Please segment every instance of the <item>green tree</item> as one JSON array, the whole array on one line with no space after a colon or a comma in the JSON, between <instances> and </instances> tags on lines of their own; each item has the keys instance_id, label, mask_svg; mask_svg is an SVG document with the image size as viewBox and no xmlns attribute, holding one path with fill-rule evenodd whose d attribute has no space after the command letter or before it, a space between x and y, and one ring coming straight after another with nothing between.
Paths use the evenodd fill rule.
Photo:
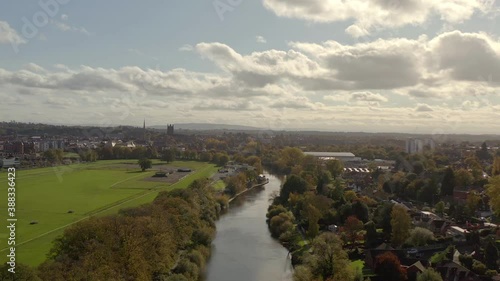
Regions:
<instances>
[{"instance_id":1,"label":"green tree","mask_svg":"<svg viewBox=\"0 0 500 281\"><path fill-rule=\"evenodd\" d=\"M496 246L494 241L491 239L489 239L485 246L484 259L488 268L494 270L498 270L499 267L498 262L499 256L499 252Z\"/></svg>"},{"instance_id":2,"label":"green tree","mask_svg":"<svg viewBox=\"0 0 500 281\"><path fill-rule=\"evenodd\" d=\"M424 228L418 227L416 227L410 231L410 235L407 241L407 242L416 247L423 246L427 245L430 241L434 240L434 234L429 230Z\"/></svg>"},{"instance_id":3,"label":"green tree","mask_svg":"<svg viewBox=\"0 0 500 281\"><path fill-rule=\"evenodd\" d=\"M441 186L441 196L451 196L453 195L453 191L456 183L454 170L450 167L448 167L445 171Z\"/></svg>"},{"instance_id":4,"label":"green tree","mask_svg":"<svg viewBox=\"0 0 500 281\"><path fill-rule=\"evenodd\" d=\"M35 269L23 264L17 263L16 261L15 269L15 273L9 272L10 265L6 264L0 267L0 280L9 281L39 281L43 280L39 278Z\"/></svg>"},{"instance_id":5,"label":"green tree","mask_svg":"<svg viewBox=\"0 0 500 281\"><path fill-rule=\"evenodd\" d=\"M468 170L464 169L459 169L455 174L456 181L456 185L459 187L464 188L472 184L473 182L473 177L471 173Z\"/></svg>"},{"instance_id":6,"label":"green tree","mask_svg":"<svg viewBox=\"0 0 500 281\"><path fill-rule=\"evenodd\" d=\"M353 269L350 265L351 263L346 252L342 249L342 242L337 235L327 232L321 234L313 240L310 252L304 259L304 263L310 270L313 276L319 280L351 281L353 281L355 277L355 273Z\"/></svg>"},{"instance_id":7,"label":"green tree","mask_svg":"<svg viewBox=\"0 0 500 281\"><path fill-rule=\"evenodd\" d=\"M480 202L481 202L481 198L475 191L471 191L467 196L466 200L466 204L469 215L469 216L473 216L475 213Z\"/></svg>"},{"instance_id":8,"label":"green tree","mask_svg":"<svg viewBox=\"0 0 500 281\"><path fill-rule=\"evenodd\" d=\"M167 162L168 163L173 162L175 159L175 153L172 149L168 149L164 151L163 150L162 159L162 160Z\"/></svg>"},{"instance_id":9,"label":"green tree","mask_svg":"<svg viewBox=\"0 0 500 281\"><path fill-rule=\"evenodd\" d=\"M441 276L438 272L431 268L429 268L425 270L420 274L418 274L417 279L417 281L443 281L442 277Z\"/></svg>"},{"instance_id":10,"label":"green tree","mask_svg":"<svg viewBox=\"0 0 500 281\"><path fill-rule=\"evenodd\" d=\"M500 216L500 176L490 177L488 185L486 185L486 192L490 199L489 203L493 211L495 212L496 216Z\"/></svg>"},{"instance_id":11,"label":"green tree","mask_svg":"<svg viewBox=\"0 0 500 281\"><path fill-rule=\"evenodd\" d=\"M444 214L445 207L445 203L442 201L438 202L435 206L435 210L437 214L442 215Z\"/></svg>"},{"instance_id":12,"label":"green tree","mask_svg":"<svg viewBox=\"0 0 500 281\"><path fill-rule=\"evenodd\" d=\"M378 239L378 235L376 229L375 223L372 221L370 221L365 224L366 235L365 238L365 243L368 248L374 247Z\"/></svg>"},{"instance_id":13,"label":"green tree","mask_svg":"<svg viewBox=\"0 0 500 281\"><path fill-rule=\"evenodd\" d=\"M409 236L409 233L411 225L411 219L406 209L400 205L396 204L392 209L391 216L391 230L392 228L391 237L391 242L396 246L401 246L406 240Z\"/></svg>"},{"instance_id":14,"label":"green tree","mask_svg":"<svg viewBox=\"0 0 500 281\"><path fill-rule=\"evenodd\" d=\"M327 170L329 171L334 178L335 179L342 174L344 167L343 163L339 160L333 159L332 160L328 160L325 165L326 165Z\"/></svg>"},{"instance_id":15,"label":"green tree","mask_svg":"<svg viewBox=\"0 0 500 281\"><path fill-rule=\"evenodd\" d=\"M304 179L299 176L295 175L290 175L292 176L288 177L282 188L280 192L280 198L283 203L287 202L290 194L295 193L302 194L308 190L308 184Z\"/></svg>"},{"instance_id":16,"label":"green tree","mask_svg":"<svg viewBox=\"0 0 500 281\"><path fill-rule=\"evenodd\" d=\"M496 156L493 163L492 168L492 175L495 176L500 175L500 156Z\"/></svg>"},{"instance_id":17,"label":"green tree","mask_svg":"<svg viewBox=\"0 0 500 281\"><path fill-rule=\"evenodd\" d=\"M143 158L139 160L138 159L138 163L140 167L143 172L147 169L153 168L152 167L152 162L151 160L146 158Z\"/></svg>"},{"instance_id":18,"label":"green tree","mask_svg":"<svg viewBox=\"0 0 500 281\"><path fill-rule=\"evenodd\" d=\"M308 226L307 235L312 238L316 237L318 234L319 230L319 226L318 222L321 217L321 212L311 204L308 204L306 208L306 213L308 222Z\"/></svg>"}]
</instances>

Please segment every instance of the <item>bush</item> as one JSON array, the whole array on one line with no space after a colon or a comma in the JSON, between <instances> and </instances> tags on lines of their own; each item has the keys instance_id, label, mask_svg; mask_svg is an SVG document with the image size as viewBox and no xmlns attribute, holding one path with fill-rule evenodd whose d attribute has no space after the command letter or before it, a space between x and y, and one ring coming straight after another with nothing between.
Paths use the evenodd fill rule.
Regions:
<instances>
[{"instance_id":1,"label":"bush","mask_svg":"<svg viewBox=\"0 0 500 281\"><path fill-rule=\"evenodd\" d=\"M427 245L430 241L434 240L434 234L429 230L424 228L418 227L417 227L410 231L410 236L406 242L410 244L417 247L419 246L423 246Z\"/></svg>"},{"instance_id":2,"label":"bush","mask_svg":"<svg viewBox=\"0 0 500 281\"><path fill-rule=\"evenodd\" d=\"M486 273L487 269L486 265L481 262L477 260L474 260L472 267L472 271L479 275L484 275Z\"/></svg>"},{"instance_id":3,"label":"bush","mask_svg":"<svg viewBox=\"0 0 500 281\"><path fill-rule=\"evenodd\" d=\"M495 270L487 270L485 273L485 275L489 277L493 277L497 275L499 273Z\"/></svg>"}]
</instances>

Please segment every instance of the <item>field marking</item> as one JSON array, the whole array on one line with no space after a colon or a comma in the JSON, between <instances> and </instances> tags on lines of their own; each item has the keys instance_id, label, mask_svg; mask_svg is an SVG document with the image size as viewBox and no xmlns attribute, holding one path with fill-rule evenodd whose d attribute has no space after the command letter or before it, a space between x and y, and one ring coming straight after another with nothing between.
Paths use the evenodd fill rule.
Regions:
<instances>
[{"instance_id":1,"label":"field marking","mask_svg":"<svg viewBox=\"0 0 500 281\"><path fill-rule=\"evenodd\" d=\"M122 183L131 179L136 178L142 176L144 176L144 174L139 174L141 175L131 177L127 179L117 182L109 186L109 188L111 188L118 184Z\"/></svg>"},{"instance_id":2,"label":"field marking","mask_svg":"<svg viewBox=\"0 0 500 281\"><path fill-rule=\"evenodd\" d=\"M162 188L154 190L153 190L142 195L132 198L128 200L115 205L110 206L96 213L82 218L70 223L63 226L61 226L30 239L16 244L16 246L20 246L27 243L45 236L59 230L67 227L84 220L98 215L104 212L124 204L138 199L148 195L155 192L159 192L159 190L164 189ZM189 176L189 174L181 178L175 183L169 186L165 187L164 188L169 188L175 186L175 185L181 183L179 182ZM7 247L0 250L0 252L3 252L11 248ZM208 166L203 169L197 172L201 172L206 170L211 167L209 166ZM193 176L195 175L197 174L193 174Z\"/></svg>"}]
</instances>

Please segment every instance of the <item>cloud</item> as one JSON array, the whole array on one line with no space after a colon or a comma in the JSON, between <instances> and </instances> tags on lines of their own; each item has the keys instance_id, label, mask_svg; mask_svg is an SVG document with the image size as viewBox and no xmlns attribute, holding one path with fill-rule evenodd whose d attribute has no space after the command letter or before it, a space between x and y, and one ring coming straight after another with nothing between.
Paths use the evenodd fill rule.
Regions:
<instances>
[{"instance_id":1,"label":"cloud","mask_svg":"<svg viewBox=\"0 0 500 281\"><path fill-rule=\"evenodd\" d=\"M189 44L186 44L182 46L179 49L179 51L190 52L188 51L193 51L194 49L194 47L193 46Z\"/></svg>"},{"instance_id":2,"label":"cloud","mask_svg":"<svg viewBox=\"0 0 500 281\"><path fill-rule=\"evenodd\" d=\"M12 28L8 23L4 21L0 21L0 44L10 44L17 45L26 43L27 41L18 34L17 31Z\"/></svg>"},{"instance_id":3,"label":"cloud","mask_svg":"<svg viewBox=\"0 0 500 281\"><path fill-rule=\"evenodd\" d=\"M418 105L415 109L416 112L429 112L434 111L429 105L425 104L418 104Z\"/></svg>"},{"instance_id":4,"label":"cloud","mask_svg":"<svg viewBox=\"0 0 500 281\"><path fill-rule=\"evenodd\" d=\"M65 22L58 21L53 19L50 20L50 23L54 26L59 30L65 32L75 32L84 34L88 36L92 34L91 33L83 27L74 26L67 23L67 16L63 18L64 15L61 16L61 17Z\"/></svg>"},{"instance_id":5,"label":"cloud","mask_svg":"<svg viewBox=\"0 0 500 281\"><path fill-rule=\"evenodd\" d=\"M387 98L377 93L367 92L354 92L356 93L352 93L350 97L350 101L359 102L359 101L364 102L387 102L388 100Z\"/></svg>"},{"instance_id":6,"label":"cloud","mask_svg":"<svg viewBox=\"0 0 500 281\"><path fill-rule=\"evenodd\" d=\"M494 1L474 0L444 0L440 1L428 0L361 0L339 1L309 0L297 0L293 1L281 0L263 0L264 7L281 17L296 18L312 22L337 22L354 21L354 23L346 29L347 33L355 37L365 36L374 30L392 28L398 28L409 25L421 25L429 21L436 14L442 22L455 24L469 20L475 14L486 14L495 12Z\"/></svg>"},{"instance_id":7,"label":"cloud","mask_svg":"<svg viewBox=\"0 0 500 281\"><path fill-rule=\"evenodd\" d=\"M61 16L61 20L65 21L69 20L67 19L69 18L67 14L62 14Z\"/></svg>"},{"instance_id":8,"label":"cloud","mask_svg":"<svg viewBox=\"0 0 500 281\"><path fill-rule=\"evenodd\" d=\"M263 122L269 127L282 128L286 127L335 130L428 132L435 129L450 132L484 132L500 129L500 125L485 124L484 120L497 120L500 116L500 85L496 73L500 51L498 39L482 33L470 33L452 31L430 37L377 39L371 42L348 44L332 40L321 43L293 42L284 50L271 49L242 54L230 46L219 42L201 42L191 49L217 68L211 72L197 72L179 68L166 71L129 66L118 68L105 68L82 66L77 68L60 65L46 67L31 63L17 70L0 68L0 99L9 106L5 112L0 112L0 117L17 116L28 118L30 114L23 114L28 108L34 112L42 112L50 106L57 109L58 115L47 109L47 116L38 121L55 120L63 113L72 116L72 120L82 122L100 114L105 122L134 123L137 116L162 116L158 122L184 122L215 121L225 118L236 124L258 125ZM145 53L135 49L128 50L139 55ZM11 98L13 92L22 99ZM461 48L456 48L454 44L460 44Z\"/></svg>"},{"instance_id":9,"label":"cloud","mask_svg":"<svg viewBox=\"0 0 500 281\"><path fill-rule=\"evenodd\" d=\"M259 43L263 43L263 44L267 43L267 40L262 36L256 36L256 42Z\"/></svg>"}]
</instances>

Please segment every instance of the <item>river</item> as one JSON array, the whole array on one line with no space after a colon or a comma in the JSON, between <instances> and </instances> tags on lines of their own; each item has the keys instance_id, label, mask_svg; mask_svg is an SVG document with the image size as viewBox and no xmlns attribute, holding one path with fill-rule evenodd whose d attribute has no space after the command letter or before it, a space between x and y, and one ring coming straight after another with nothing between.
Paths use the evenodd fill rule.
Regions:
<instances>
[{"instance_id":1,"label":"river","mask_svg":"<svg viewBox=\"0 0 500 281\"><path fill-rule=\"evenodd\" d=\"M281 180L275 176L266 174L270 182L263 187L255 188L241 195L232 202L227 213L223 215L217 223L217 234L213 243L212 256L207 266L205 281L291 281L292 271L291 262L288 256L288 251L275 240L271 236L266 223L266 214L272 195L280 190Z\"/></svg>"}]
</instances>

